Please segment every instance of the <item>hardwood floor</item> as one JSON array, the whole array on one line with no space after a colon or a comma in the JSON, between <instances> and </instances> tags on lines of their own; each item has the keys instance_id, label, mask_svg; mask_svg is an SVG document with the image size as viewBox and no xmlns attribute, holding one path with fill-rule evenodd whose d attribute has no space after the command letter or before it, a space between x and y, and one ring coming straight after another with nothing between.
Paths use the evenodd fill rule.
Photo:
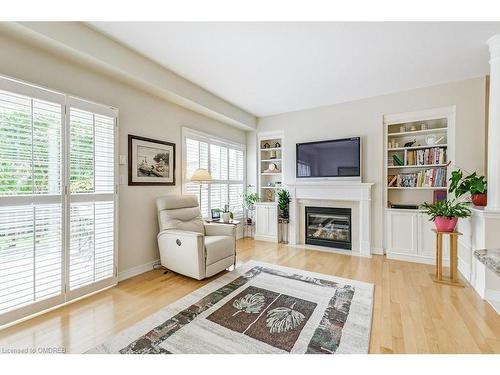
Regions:
<instances>
[{"instance_id":1,"label":"hardwood floor","mask_svg":"<svg viewBox=\"0 0 500 375\"><path fill-rule=\"evenodd\" d=\"M469 287L459 288L433 283L429 275L433 270L433 266L389 260L381 256L375 256L371 259L302 249L245 239L238 241L238 264L253 259L326 274L375 283L374 307L370 348L370 353L500 353L500 316ZM119 332L212 280L198 281L172 273L166 275L160 270L148 272L122 282L118 286L9 328L0 331L0 347L20 348L50 346L64 346L68 352L80 353L92 348Z\"/></svg>"}]
</instances>

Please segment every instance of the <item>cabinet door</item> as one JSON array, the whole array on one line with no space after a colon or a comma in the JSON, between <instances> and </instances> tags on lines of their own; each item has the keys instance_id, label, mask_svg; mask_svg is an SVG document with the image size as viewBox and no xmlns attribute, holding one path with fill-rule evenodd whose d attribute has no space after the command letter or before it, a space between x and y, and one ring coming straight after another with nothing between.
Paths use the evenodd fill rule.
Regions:
<instances>
[{"instance_id":1,"label":"cabinet door","mask_svg":"<svg viewBox=\"0 0 500 375\"><path fill-rule=\"evenodd\" d=\"M266 235L267 233L268 221L268 207L264 206L257 205L256 208L255 212L256 228L256 235Z\"/></svg>"},{"instance_id":2,"label":"cabinet door","mask_svg":"<svg viewBox=\"0 0 500 375\"><path fill-rule=\"evenodd\" d=\"M418 229L417 218L417 214L411 212L393 211L388 213L387 220L388 220L387 237L387 242L388 251L396 253L409 254L417 255L417 233Z\"/></svg>"},{"instance_id":3,"label":"cabinet door","mask_svg":"<svg viewBox=\"0 0 500 375\"><path fill-rule=\"evenodd\" d=\"M277 236L278 232L278 222L277 207L268 207L268 235L271 236Z\"/></svg>"},{"instance_id":4,"label":"cabinet door","mask_svg":"<svg viewBox=\"0 0 500 375\"><path fill-rule=\"evenodd\" d=\"M419 246L418 247L418 254L423 256L428 257L435 259L436 253L436 235L432 230L436 228L434 222L428 220L428 216L424 214L419 214L419 226L418 230L419 234L418 239ZM443 259L449 259L449 236L445 235L443 237Z\"/></svg>"},{"instance_id":5,"label":"cabinet door","mask_svg":"<svg viewBox=\"0 0 500 375\"><path fill-rule=\"evenodd\" d=\"M432 231L435 227L434 222L428 220L427 216L423 214L419 214L419 240L418 253L423 256L435 258L436 246L436 234Z\"/></svg>"}]
</instances>

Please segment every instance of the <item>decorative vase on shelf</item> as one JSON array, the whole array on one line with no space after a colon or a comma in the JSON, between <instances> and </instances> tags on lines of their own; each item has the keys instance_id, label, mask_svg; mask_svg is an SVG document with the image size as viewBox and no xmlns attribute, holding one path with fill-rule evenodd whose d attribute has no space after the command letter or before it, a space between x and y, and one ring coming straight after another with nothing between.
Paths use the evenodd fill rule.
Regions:
<instances>
[{"instance_id":1,"label":"decorative vase on shelf","mask_svg":"<svg viewBox=\"0 0 500 375\"><path fill-rule=\"evenodd\" d=\"M473 194L471 195L472 203L476 206L481 207L485 207L487 204L487 194L486 192L484 193L479 193Z\"/></svg>"},{"instance_id":2,"label":"decorative vase on shelf","mask_svg":"<svg viewBox=\"0 0 500 375\"><path fill-rule=\"evenodd\" d=\"M229 212L223 212L221 216L222 216L222 221L226 223L230 222L231 217L231 213Z\"/></svg>"},{"instance_id":3,"label":"decorative vase on shelf","mask_svg":"<svg viewBox=\"0 0 500 375\"><path fill-rule=\"evenodd\" d=\"M454 217L450 218L445 216L439 216L435 218L435 222L436 230L440 232L452 232L455 230L458 220L458 218Z\"/></svg>"}]
</instances>

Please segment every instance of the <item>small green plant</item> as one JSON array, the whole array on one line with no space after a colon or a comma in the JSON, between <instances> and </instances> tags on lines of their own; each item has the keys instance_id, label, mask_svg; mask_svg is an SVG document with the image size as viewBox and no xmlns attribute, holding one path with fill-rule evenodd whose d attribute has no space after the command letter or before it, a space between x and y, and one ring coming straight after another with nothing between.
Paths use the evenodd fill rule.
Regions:
<instances>
[{"instance_id":1,"label":"small green plant","mask_svg":"<svg viewBox=\"0 0 500 375\"><path fill-rule=\"evenodd\" d=\"M430 221L434 221L436 217L459 218L465 218L470 216L471 212L469 208L467 203L463 202L457 202L454 200L443 200L432 204L425 202L421 207L423 210L423 212L430 216Z\"/></svg>"},{"instance_id":2,"label":"small green plant","mask_svg":"<svg viewBox=\"0 0 500 375\"><path fill-rule=\"evenodd\" d=\"M454 193L456 198L459 198L467 193L474 194L480 194L486 192L487 184L484 176L478 176L475 172L468 175L464 177L462 170L458 169L458 170L453 171L449 180L450 181L449 192Z\"/></svg>"},{"instance_id":3,"label":"small green plant","mask_svg":"<svg viewBox=\"0 0 500 375\"><path fill-rule=\"evenodd\" d=\"M290 196L289 192L285 189L279 189L277 193L278 195L278 207L281 213L281 217L284 218L288 218L289 216L289 208Z\"/></svg>"},{"instance_id":4,"label":"small green plant","mask_svg":"<svg viewBox=\"0 0 500 375\"><path fill-rule=\"evenodd\" d=\"M245 208L250 209L255 203L259 201L259 195L255 192L251 192L252 189L253 191L254 186L252 185L248 185L246 190L242 195L244 202Z\"/></svg>"}]
</instances>

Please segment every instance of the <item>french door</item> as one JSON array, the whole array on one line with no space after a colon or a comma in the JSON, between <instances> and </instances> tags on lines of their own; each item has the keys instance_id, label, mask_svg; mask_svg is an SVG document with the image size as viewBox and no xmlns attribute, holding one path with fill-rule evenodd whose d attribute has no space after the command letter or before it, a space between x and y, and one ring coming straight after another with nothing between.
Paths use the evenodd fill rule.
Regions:
<instances>
[{"instance_id":1,"label":"french door","mask_svg":"<svg viewBox=\"0 0 500 375\"><path fill-rule=\"evenodd\" d=\"M116 169L117 110L58 93L0 77L0 326L114 284L117 280L116 269L116 202L117 196Z\"/></svg>"}]
</instances>

